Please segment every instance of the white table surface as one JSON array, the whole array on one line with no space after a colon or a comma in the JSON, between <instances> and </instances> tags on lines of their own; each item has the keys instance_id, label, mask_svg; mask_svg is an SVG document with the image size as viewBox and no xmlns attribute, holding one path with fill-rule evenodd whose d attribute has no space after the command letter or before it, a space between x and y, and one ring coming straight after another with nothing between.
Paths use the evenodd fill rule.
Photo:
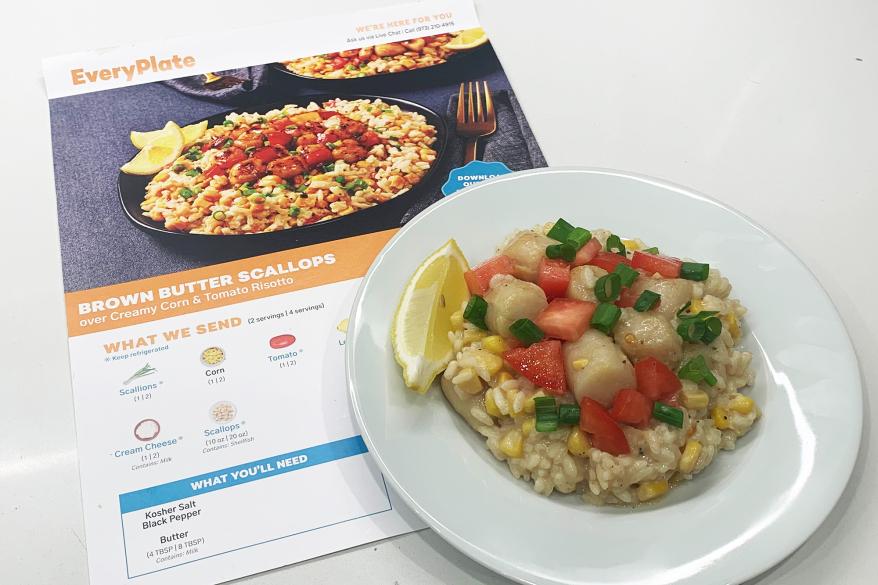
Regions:
<instances>
[{"instance_id":1,"label":"white table surface","mask_svg":"<svg viewBox=\"0 0 878 585\"><path fill-rule=\"evenodd\" d=\"M878 420L868 395L878 389L878 271L874 257L859 251L875 247L871 235L878 211L878 4L871 0L790 0L577 2L478 0L481 17L550 163L560 165L578 164L636 171L692 187L730 204L766 227L794 250L818 277L840 310L858 353L867 396L863 440L856 469L842 499L820 529L796 553L748 585L855 584L875 583L873 564L878 552L878 470L872 453L878 445L871 429ZM0 412L0 583L86 585L87 575L64 320L47 105L41 78L41 57L181 34L203 35L208 43L218 33L204 32L192 5L179 19L172 16L183 4L170 0L139 3L108 0L5 3L0 48L4 68L3 113L0 165L5 211L4 229L0 231L0 393L4 407ZM242 580L249 585L362 583L366 584L509 583L461 555L428 529ZM247 4L230 0L211 0L205 16L213 23L277 14L282 3ZM330 11L327 3L288 3L330 12L363 5L352 0L334 0Z\"/></svg>"}]
</instances>

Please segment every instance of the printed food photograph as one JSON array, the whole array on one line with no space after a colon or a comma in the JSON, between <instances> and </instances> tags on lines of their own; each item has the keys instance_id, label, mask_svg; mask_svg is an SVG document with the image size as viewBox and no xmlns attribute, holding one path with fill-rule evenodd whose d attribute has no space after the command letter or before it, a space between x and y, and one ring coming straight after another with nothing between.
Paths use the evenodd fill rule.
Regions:
<instances>
[{"instance_id":1,"label":"printed food photograph","mask_svg":"<svg viewBox=\"0 0 878 585\"><path fill-rule=\"evenodd\" d=\"M753 381L749 353L738 347L745 307L731 296L731 284L715 267L666 255L638 239L623 239L605 229L590 230L561 219L556 222L514 232L497 245L497 254L471 267L453 240L423 262L400 301L393 332L394 349L407 385L420 393L428 389L438 369L443 393L455 410L485 441L492 454L507 464L512 476L532 483L534 491L543 495L577 492L590 503L634 505L661 497L677 483L693 479L723 450L734 450L737 439L749 431L760 412L745 390ZM450 329L430 334L447 337L453 351L432 361L430 353L421 354L426 305L415 297L435 272L434 263L456 262L440 287L446 301L468 296L449 317Z\"/></svg>"},{"instance_id":2,"label":"printed food photograph","mask_svg":"<svg viewBox=\"0 0 878 585\"><path fill-rule=\"evenodd\" d=\"M403 72L442 64L464 52L479 47L488 41L484 29L476 28L450 33L414 38L396 42L391 42L290 60L281 63L288 71L304 77L328 79L348 79Z\"/></svg>"},{"instance_id":3,"label":"printed food photograph","mask_svg":"<svg viewBox=\"0 0 878 585\"><path fill-rule=\"evenodd\" d=\"M66 290L82 290L398 228L446 194L454 171L479 160L508 173L547 165L519 103L483 29L473 28L381 43L306 58L210 72L52 100L53 147L58 156L61 244L69 259L63 266ZM78 159L70 153L100 151L108 155L99 159ZM108 248L117 251L110 263L92 261ZM93 234L84 242L77 239L84 230ZM84 123L88 132L68 132Z\"/></svg>"},{"instance_id":4,"label":"printed food photograph","mask_svg":"<svg viewBox=\"0 0 878 585\"><path fill-rule=\"evenodd\" d=\"M385 202L406 192L419 183L430 170L438 154L433 147L438 139L436 126L429 124L423 114L378 99L334 99L302 106L288 105L261 113L228 113L222 122L209 127L205 121L181 129L171 122L155 134L141 151L120 169L128 175L151 175L140 204L144 216L171 231L210 235L243 235L285 230L342 217ZM143 141L144 133L131 133L136 146Z\"/></svg>"}]
</instances>

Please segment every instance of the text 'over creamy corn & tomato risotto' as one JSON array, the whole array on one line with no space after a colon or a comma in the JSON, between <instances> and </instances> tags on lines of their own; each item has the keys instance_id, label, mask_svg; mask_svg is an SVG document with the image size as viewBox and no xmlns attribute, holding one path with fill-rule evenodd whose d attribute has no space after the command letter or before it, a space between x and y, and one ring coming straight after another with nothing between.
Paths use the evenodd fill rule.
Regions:
<instances>
[{"instance_id":1,"label":"text 'over creamy corn & tomato risotto'","mask_svg":"<svg viewBox=\"0 0 878 585\"><path fill-rule=\"evenodd\" d=\"M344 216L380 204L408 191L426 175L438 154L430 147L436 139L436 128L428 124L424 116L376 99L343 100L333 99L320 104L312 103L305 107L290 105L264 113L230 113L223 123L206 130L194 143L185 145L181 155L157 173L146 187L145 198L141 205L144 215L170 230L213 235L240 235L284 230Z\"/></svg>"},{"instance_id":2,"label":"text 'over creamy corn & tomato risotto'","mask_svg":"<svg viewBox=\"0 0 878 585\"><path fill-rule=\"evenodd\" d=\"M539 494L579 492L587 502L632 505L654 499L704 470L721 450L731 450L761 414L756 405L742 390L752 384L751 354L738 348L745 308L730 296L731 283L708 264L677 260L637 240L625 240L603 229L592 231L561 221L512 234L498 247L497 255L471 269L453 239L429 258L415 274L404 293L393 326L393 345L407 385L424 393L437 373L449 404L484 438L492 455L505 462L514 476L530 482Z\"/></svg>"}]
</instances>

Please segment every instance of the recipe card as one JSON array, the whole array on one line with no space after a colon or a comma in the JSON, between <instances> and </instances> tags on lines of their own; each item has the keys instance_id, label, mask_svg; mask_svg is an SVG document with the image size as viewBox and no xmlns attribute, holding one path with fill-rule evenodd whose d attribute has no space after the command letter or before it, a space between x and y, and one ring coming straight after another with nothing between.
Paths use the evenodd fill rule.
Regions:
<instances>
[{"instance_id":1,"label":"recipe card","mask_svg":"<svg viewBox=\"0 0 878 585\"><path fill-rule=\"evenodd\" d=\"M288 22L297 34L266 38L259 28L233 33L243 38L257 35L261 43L207 46L188 37L58 57L43 62L50 112L78 451L91 584L127 583L214 584L424 527L397 499L370 458L352 416L344 376L346 321L360 280L382 247L400 226L435 201L467 185L499 174L546 165L514 92L469 0L423 2L335 15L331 32L306 18ZM480 104L494 130L477 132L456 120L470 99Z\"/></svg>"}]
</instances>

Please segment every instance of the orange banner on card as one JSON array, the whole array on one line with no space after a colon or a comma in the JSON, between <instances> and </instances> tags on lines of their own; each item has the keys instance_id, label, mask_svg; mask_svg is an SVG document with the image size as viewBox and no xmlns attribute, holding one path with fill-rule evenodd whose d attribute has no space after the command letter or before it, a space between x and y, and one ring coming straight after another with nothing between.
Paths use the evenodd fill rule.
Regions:
<instances>
[{"instance_id":1,"label":"orange banner on card","mask_svg":"<svg viewBox=\"0 0 878 585\"><path fill-rule=\"evenodd\" d=\"M234 304L284 293L342 281L363 276L380 250L397 230L389 230L225 263L156 277L66 294L66 308L69 337L104 331Z\"/></svg>"}]
</instances>

